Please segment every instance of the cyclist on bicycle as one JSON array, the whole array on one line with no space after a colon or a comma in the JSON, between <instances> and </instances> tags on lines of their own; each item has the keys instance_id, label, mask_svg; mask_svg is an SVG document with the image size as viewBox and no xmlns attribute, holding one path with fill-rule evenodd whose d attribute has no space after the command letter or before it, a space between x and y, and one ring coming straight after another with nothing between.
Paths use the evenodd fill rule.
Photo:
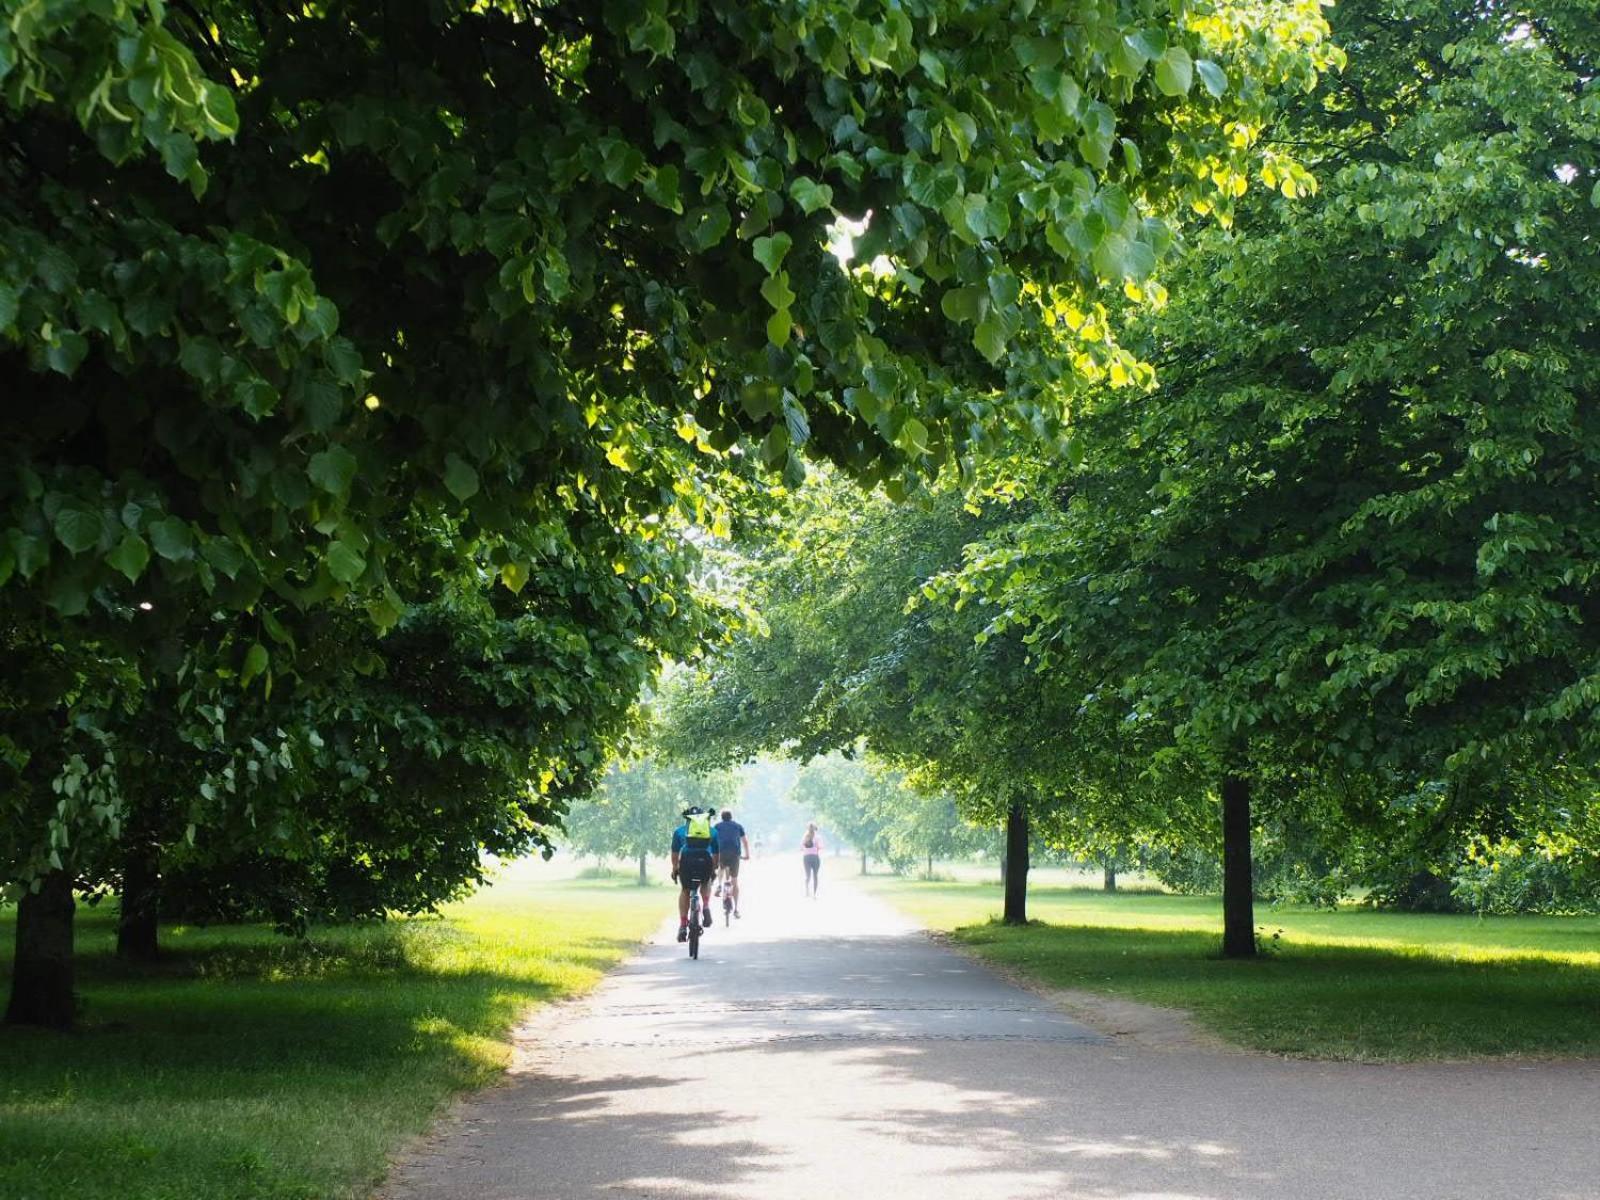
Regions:
<instances>
[{"instance_id":1,"label":"cyclist on bicycle","mask_svg":"<svg viewBox=\"0 0 1600 1200\"><path fill-rule=\"evenodd\" d=\"M703 927L710 927L712 923L710 900L712 884L716 873L712 814L695 805L683 811L684 823L674 831L671 844L672 879L680 884L678 903L679 925L677 941L688 941L688 915L691 889L698 885L702 900Z\"/></svg>"},{"instance_id":2,"label":"cyclist on bicycle","mask_svg":"<svg viewBox=\"0 0 1600 1200\"><path fill-rule=\"evenodd\" d=\"M734 917L740 917L739 906L740 889L738 880L741 858L747 861L750 857L749 840L742 825L734 821L731 810L722 810L720 822L713 829L718 859L723 872L723 887L732 901Z\"/></svg>"}]
</instances>

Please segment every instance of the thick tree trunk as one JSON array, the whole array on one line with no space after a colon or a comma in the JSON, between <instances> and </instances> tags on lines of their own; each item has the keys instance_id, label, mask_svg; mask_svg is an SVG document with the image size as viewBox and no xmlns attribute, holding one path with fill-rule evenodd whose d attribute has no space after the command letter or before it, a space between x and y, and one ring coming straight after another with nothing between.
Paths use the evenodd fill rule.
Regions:
<instances>
[{"instance_id":1,"label":"thick tree trunk","mask_svg":"<svg viewBox=\"0 0 1600 1200\"><path fill-rule=\"evenodd\" d=\"M638 855L638 886L646 886L648 882L647 875L647 856L642 850Z\"/></svg>"},{"instance_id":2,"label":"thick tree trunk","mask_svg":"<svg viewBox=\"0 0 1600 1200\"><path fill-rule=\"evenodd\" d=\"M117 944L117 957L136 962L154 962L158 956L158 916L159 848L151 842L139 842L128 847L124 866Z\"/></svg>"},{"instance_id":3,"label":"thick tree trunk","mask_svg":"<svg viewBox=\"0 0 1600 1200\"><path fill-rule=\"evenodd\" d=\"M1253 912L1253 895L1250 794L1248 780L1229 774L1222 781L1223 889L1224 930L1223 955L1228 958L1252 958L1257 952Z\"/></svg>"},{"instance_id":4,"label":"thick tree trunk","mask_svg":"<svg viewBox=\"0 0 1600 1200\"><path fill-rule=\"evenodd\" d=\"M868 874L868 856L867 851L863 849L861 852L860 873L863 877Z\"/></svg>"},{"instance_id":5,"label":"thick tree trunk","mask_svg":"<svg viewBox=\"0 0 1600 1200\"><path fill-rule=\"evenodd\" d=\"M11 993L5 1019L7 1023L66 1029L72 1026L76 1007L73 964L73 930L74 904L71 875L59 870L47 874L38 892L25 893L18 905L16 923L16 945Z\"/></svg>"},{"instance_id":6,"label":"thick tree trunk","mask_svg":"<svg viewBox=\"0 0 1600 1200\"><path fill-rule=\"evenodd\" d=\"M1003 922L1012 925L1026 925L1027 879L1029 867L1029 828L1026 814L1020 804L1012 804L1007 817Z\"/></svg>"},{"instance_id":7,"label":"thick tree trunk","mask_svg":"<svg viewBox=\"0 0 1600 1200\"><path fill-rule=\"evenodd\" d=\"M1103 867L1103 889L1107 892L1117 892L1117 871L1115 866L1107 862Z\"/></svg>"}]
</instances>

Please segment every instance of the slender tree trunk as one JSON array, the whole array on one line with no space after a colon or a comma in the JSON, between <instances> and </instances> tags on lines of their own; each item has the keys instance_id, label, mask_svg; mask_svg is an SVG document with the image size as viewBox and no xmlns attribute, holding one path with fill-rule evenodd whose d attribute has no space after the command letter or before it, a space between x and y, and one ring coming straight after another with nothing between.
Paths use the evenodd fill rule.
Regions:
<instances>
[{"instance_id":1,"label":"slender tree trunk","mask_svg":"<svg viewBox=\"0 0 1600 1200\"><path fill-rule=\"evenodd\" d=\"M76 1010L73 963L73 928L74 904L71 875L58 869L45 877L38 892L25 893L18 905L16 923L16 946L10 999L5 1018L7 1023L66 1029L72 1026Z\"/></svg>"},{"instance_id":2,"label":"slender tree trunk","mask_svg":"<svg viewBox=\"0 0 1600 1200\"><path fill-rule=\"evenodd\" d=\"M868 873L868 856L867 852L864 848L861 852L860 874L865 877Z\"/></svg>"},{"instance_id":3,"label":"slender tree trunk","mask_svg":"<svg viewBox=\"0 0 1600 1200\"><path fill-rule=\"evenodd\" d=\"M158 938L159 849L154 843L140 840L127 847L120 901L117 947L117 957L136 962L154 962L159 954Z\"/></svg>"},{"instance_id":4,"label":"slender tree trunk","mask_svg":"<svg viewBox=\"0 0 1600 1200\"><path fill-rule=\"evenodd\" d=\"M1114 893L1117 889L1117 871L1115 865L1108 861L1103 866L1103 890L1109 893Z\"/></svg>"},{"instance_id":5,"label":"slender tree trunk","mask_svg":"<svg viewBox=\"0 0 1600 1200\"><path fill-rule=\"evenodd\" d=\"M1252 958L1257 952L1253 912L1250 791L1247 779L1229 774L1222 780L1223 888L1224 929L1223 956L1229 958Z\"/></svg>"},{"instance_id":6,"label":"slender tree trunk","mask_svg":"<svg viewBox=\"0 0 1600 1200\"><path fill-rule=\"evenodd\" d=\"M647 875L647 857L645 852L641 851L638 855L638 886L646 886L648 882Z\"/></svg>"},{"instance_id":7,"label":"slender tree trunk","mask_svg":"<svg viewBox=\"0 0 1600 1200\"><path fill-rule=\"evenodd\" d=\"M933 878L934 873L933 866L933 856L931 852L927 855L927 870L926 877L930 882Z\"/></svg>"},{"instance_id":8,"label":"slender tree trunk","mask_svg":"<svg viewBox=\"0 0 1600 1200\"><path fill-rule=\"evenodd\" d=\"M1013 803L1008 814L1006 832L1005 883L1003 921L1009 925L1026 925L1027 879L1029 867L1029 827L1026 814L1020 803Z\"/></svg>"}]
</instances>

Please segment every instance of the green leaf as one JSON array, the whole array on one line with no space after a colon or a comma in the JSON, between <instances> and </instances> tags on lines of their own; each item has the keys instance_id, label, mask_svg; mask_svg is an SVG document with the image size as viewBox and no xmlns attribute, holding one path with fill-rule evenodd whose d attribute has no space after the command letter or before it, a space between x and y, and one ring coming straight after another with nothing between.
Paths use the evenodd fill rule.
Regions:
<instances>
[{"instance_id":1,"label":"green leaf","mask_svg":"<svg viewBox=\"0 0 1600 1200\"><path fill-rule=\"evenodd\" d=\"M205 540L201 547L201 554L203 558L225 576L230 579L236 578L247 561L245 553L236 543L225 537L213 537Z\"/></svg>"},{"instance_id":2,"label":"green leaf","mask_svg":"<svg viewBox=\"0 0 1600 1200\"><path fill-rule=\"evenodd\" d=\"M1219 98L1226 92L1228 82L1226 73L1216 62L1206 59L1195 61L1195 68L1206 91L1214 98Z\"/></svg>"},{"instance_id":3,"label":"green leaf","mask_svg":"<svg viewBox=\"0 0 1600 1200\"><path fill-rule=\"evenodd\" d=\"M117 546L105 557L108 565L122 573L131 583L136 582L147 567L150 557L150 547L138 533L127 531Z\"/></svg>"},{"instance_id":4,"label":"green leaf","mask_svg":"<svg viewBox=\"0 0 1600 1200\"><path fill-rule=\"evenodd\" d=\"M778 411L781 398L781 390L777 384L769 379L752 379L743 385L740 392L741 402L747 414L754 420L759 420L772 415Z\"/></svg>"},{"instance_id":5,"label":"green leaf","mask_svg":"<svg viewBox=\"0 0 1600 1200\"><path fill-rule=\"evenodd\" d=\"M1157 61L1154 75L1156 86L1163 94L1174 97L1187 95L1191 88L1193 76L1193 64L1187 50L1180 46L1175 46L1168 49Z\"/></svg>"},{"instance_id":6,"label":"green leaf","mask_svg":"<svg viewBox=\"0 0 1600 1200\"><path fill-rule=\"evenodd\" d=\"M941 310L947 318L956 321L974 323L980 321L987 312L990 301L987 289L982 286L973 285L946 291L941 299Z\"/></svg>"},{"instance_id":7,"label":"green leaf","mask_svg":"<svg viewBox=\"0 0 1600 1200\"><path fill-rule=\"evenodd\" d=\"M776 309L766 322L766 331L769 342L775 346L781 347L787 343L791 335L793 322L791 310L788 306Z\"/></svg>"},{"instance_id":8,"label":"green leaf","mask_svg":"<svg viewBox=\"0 0 1600 1200\"><path fill-rule=\"evenodd\" d=\"M70 551L75 554L90 550L99 544L105 532L104 516L99 508L82 501L70 501L56 512L53 523L54 530L59 541Z\"/></svg>"},{"instance_id":9,"label":"green leaf","mask_svg":"<svg viewBox=\"0 0 1600 1200\"><path fill-rule=\"evenodd\" d=\"M832 204L833 194L831 186L817 183L803 174L790 183L789 193L791 197L807 216L819 210Z\"/></svg>"},{"instance_id":10,"label":"green leaf","mask_svg":"<svg viewBox=\"0 0 1600 1200\"><path fill-rule=\"evenodd\" d=\"M328 548L324 560L331 575L340 582L348 584L353 583L365 572L367 564L363 555L351 544L342 539L333 542Z\"/></svg>"},{"instance_id":11,"label":"green leaf","mask_svg":"<svg viewBox=\"0 0 1600 1200\"><path fill-rule=\"evenodd\" d=\"M10 284L0 283L0 330L10 329L14 324L20 311L20 301L17 289Z\"/></svg>"},{"instance_id":12,"label":"green leaf","mask_svg":"<svg viewBox=\"0 0 1600 1200\"><path fill-rule=\"evenodd\" d=\"M602 176L615 187L624 187L632 183L644 166L643 154L622 139L606 138L599 143L602 162Z\"/></svg>"},{"instance_id":13,"label":"green leaf","mask_svg":"<svg viewBox=\"0 0 1600 1200\"><path fill-rule=\"evenodd\" d=\"M796 448L803 446L810 439L810 430L809 421L804 408L789 396L785 395L783 399L783 412L790 445Z\"/></svg>"},{"instance_id":14,"label":"green leaf","mask_svg":"<svg viewBox=\"0 0 1600 1200\"><path fill-rule=\"evenodd\" d=\"M80 615L86 610L90 592L85 581L77 575L60 575L51 581L46 593L46 602L62 616L73 617Z\"/></svg>"},{"instance_id":15,"label":"green leaf","mask_svg":"<svg viewBox=\"0 0 1600 1200\"><path fill-rule=\"evenodd\" d=\"M342 446L334 445L312 456L308 466L307 474L314 483L328 493L341 498L348 495L358 468L358 463L354 456Z\"/></svg>"},{"instance_id":16,"label":"green leaf","mask_svg":"<svg viewBox=\"0 0 1600 1200\"><path fill-rule=\"evenodd\" d=\"M446 487L456 499L463 502L468 500L480 490L480 481L476 470L456 453L452 452L446 455L443 477Z\"/></svg>"},{"instance_id":17,"label":"green leaf","mask_svg":"<svg viewBox=\"0 0 1600 1200\"><path fill-rule=\"evenodd\" d=\"M925 424L916 417L908 417L895 437L895 444L908 454L917 455L925 454L928 450L929 432Z\"/></svg>"},{"instance_id":18,"label":"green leaf","mask_svg":"<svg viewBox=\"0 0 1600 1200\"><path fill-rule=\"evenodd\" d=\"M781 271L762 282L761 294L775 310L786 310L791 308L796 299L795 293L790 289L788 273Z\"/></svg>"},{"instance_id":19,"label":"green leaf","mask_svg":"<svg viewBox=\"0 0 1600 1200\"><path fill-rule=\"evenodd\" d=\"M653 57L671 57L675 47L675 32L666 17L660 12L651 12L642 20L634 24L628 31L630 48L635 51L648 50Z\"/></svg>"},{"instance_id":20,"label":"green leaf","mask_svg":"<svg viewBox=\"0 0 1600 1200\"><path fill-rule=\"evenodd\" d=\"M1110 232L1100 241L1092 256L1092 265L1101 278L1108 280L1118 280L1128 274L1127 262L1130 243L1121 233Z\"/></svg>"},{"instance_id":21,"label":"green leaf","mask_svg":"<svg viewBox=\"0 0 1600 1200\"><path fill-rule=\"evenodd\" d=\"M669 164L657 168L644 182L644 191L647 197L660 206L679 215L684 211L679 194L679 172L677 167Z\"/></svg>"},{"instance_id":22,"label":"green leaf","mask_svg":"<svg viewBox=\"0 0 1600 1200\"><path fill-rule=\"evenodd\" d=\"M1146 280L1153 272L1157 264L1157 255L1152 247L1141 241L1130 241L1124 263L1128 276L1139 282Z\"/></svg>"},{"instance_id":23,"label":"green leaf","mask_svg":"<svg viewBox=\"0 0 1600 1200\"><path fill-rule=\"evenodd\" d=\"M762 462L769 467L775 467L785 460L789 450L787 427L779 425L771 427L761 445L760 454Z\"/></svg>"},{"instance_id":24,"label":"green leaf","mask_svg":"<svg viewBox=\"0 0 1600 1200\"><path fill-rule=\"evenodd\" d=\"M16 569L24 579L29 579L49 562L49 549L45 539L24 533L16 528L7 532L7 541L14 557Z\"/></svg>"},{"instance_id":25,"label":"green leaf","mask_svg":"<svg viewBox=\"0 0 1600 1200\"><path fill-rule=\"evenodd\" d=\"M785 257L791 248L792 240L788 234L778 233L771 236L756 237L753 244L753 254L769 275L776 274L780 269Z\"/></svg>"},{"instance_id":26,"label":"green leaf","mask_svg":"<svg viewBox=\"0 0 1600 1200\"><path fill-rule=\"evenodd\" d=\"M257 642L252 644L246 653L240 677L241 686L247 686L252 680L266 671L270 663L269 652L263 644Z\"/></svg>"},{"instance_id":27,"label":"green leaf","mask_svg":"<svg viewBox=\"0 0 1600 1200\"><path fill-rule=\"evenodd\" d=\"M46 360L50 368L63 375L71 377L88 353L88 341L82 334L75 331L59 331L46 350Z\"/></svg>"},{"instance_id":28,"label":"green leaf","mask_svg":"<svg viewBox=\"0 0 1600 1200\"><path fill-rule=\"evenodd\" d=\"M367 610L369 617L380 632L386 632L399 622L406 612L406 606L392 586L385 586L381 596L368 603Z\"/></svg>"},{"instance_id":29,"label":"green leaf","mask_svg":"<svg viewBox=\"0 0 1600 1200\"><path fill-rule=\"evenodd\" d=\"M965 112L955 112L948 115L943 122L943 128L956 148L958 157L965 162L977 138L978 130L974 118Z\"/></svg>"},{"instance_id":30,"label":"green leaf","mask_svg":"<svg viewBox=\"0 0 1600 1200\"><path fill-rule=\"evenodd\" d=\"M973 343L982 355L992 363L998 362L1004 354L1007 340L1007 334L1004 324L996 314L991 314L978 324L974 332Z\"/></svg>"},{"instance_id":31,"label":"green leaf","mask_svg":"<svg viewBox=\"0 0 1600 1200\"><path fill-rule=\"evenodd\" d=\"M727 233L731 225L731 218L725 205L719 203L697 209L688 214L685 219L688 224L691 242L696 250L705 251L716 245Z\"/></svg>"},{"instance_id":32,"label":"green leaf","mask_svg":"<svg viewBox=\"0 0 1600 1200\"><path fill-rule=\"evenodd\" d=\"M343 396L334 380L324 373L319 372L306 382L299 398L309 427L318 432L325 432L337 423L342 413L344 401Z\"/></svg>"},{"instance_id":33,"label":"green leaf","mask_svg":"<svg viewBox=\"0 0 1600 1200\"><path fill-rule=\"evenodd\" d=\"M231 138L238 132L239 120L231 90L207 80L202 86L200 103L213 135L220 138Z\"/></svg>"},{"instance_id":34,"label":"green leaf","mask_svg":"<svg viewBox=\"0 0 1600 1200\"><path fill-rule=\"evenodd\" d=\"M511 591L515 594L519 594L527 584L529 577L529 571L525 565L515 562L509 562L502 566L500 572L501 582Z\"/></svg>"},{"instance_id":35,"label":"green leaf","mask_svg":"<svg viewBox=\"0 0 1600 1200\"><path fill-rule=\"evenodd\" d=\"M176 517L170 516L150 524L148 531L151 544L158 555L169 561L184 561L190 558L193 552L193 536L189 524Z\"/></svg>"}]
</instances>

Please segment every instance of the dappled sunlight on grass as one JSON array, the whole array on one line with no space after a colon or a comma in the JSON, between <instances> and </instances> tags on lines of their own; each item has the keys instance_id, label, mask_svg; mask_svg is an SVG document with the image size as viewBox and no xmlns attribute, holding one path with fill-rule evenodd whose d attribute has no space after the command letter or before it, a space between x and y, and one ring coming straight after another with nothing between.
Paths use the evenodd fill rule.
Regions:
<instances>
[{"instance_id":1,"label":"dappled sunlight on grass","mask_svg":"<svg viewBox=\"0 0 1600 1200\"><path fill-rule=\"evenodd\" d=\"M1114 993L1191 1012L1201 1024L1239 1043L1283 1053L1354 1059L1403 1059L1490 1055L1600 1055L1600 918L1490 918L1258 907L1265 954L1259 962L1228 962L1218 957L1221 922L1216 898L1096 893L1044 888L1030 896L1031 926L1015 930L993 922L1001 907L998 887L874 879L869 887L930 927L953 932L983 956L1053 986Z\"/></svg>"},{"instance_id":2,"label":"dappled sunlight on grass","mask_svg":"<svg viewBox=\"0 0 1600 1200\"><path fill-rule=\"evenodd\" d=\"M590 986L672 910L670 891L611 881L586 882L511 879L433 917L313 930L306 939L289 939L260 926L163 929L164 961L151 968L126 968L114 959L114 910L109 906L81 912L79 938L84 1030L70 1037L20 1030L0 1033L0 1193L40 1200L185 1200L223 1196L281 1200L361 1194L378 1176L396 1140L421 1129L451 1092L490 1080L509 1061L508 1031L533 1002L575 994ZM5 985L11 942L10 914L0 915L0 986Z\"/></svg>"}]
</instances>

